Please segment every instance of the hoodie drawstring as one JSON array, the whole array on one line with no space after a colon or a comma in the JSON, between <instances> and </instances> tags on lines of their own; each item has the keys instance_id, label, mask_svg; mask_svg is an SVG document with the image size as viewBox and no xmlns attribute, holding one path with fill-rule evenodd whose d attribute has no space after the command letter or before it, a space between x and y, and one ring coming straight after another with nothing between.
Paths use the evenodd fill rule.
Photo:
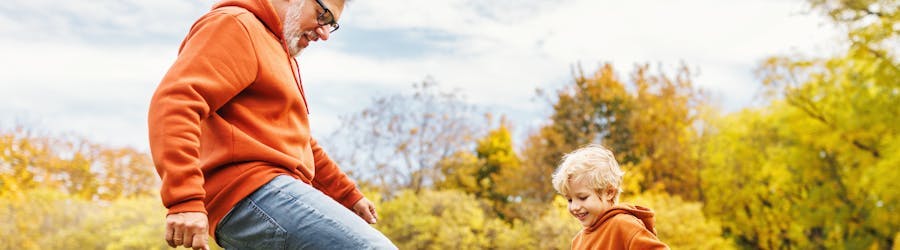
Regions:
<instances>
[{"instance_id":1,"label":"hoodie drawstring","mask_svg":"<svg viewBox=\"0 0 900 250\"><path fill-rule=\"evenodd\" d=\"M300 79L299 64L296 59L290 55L290 51L287 46L286 42L282 39L282 45L285 51L288 55L289 61L289 65L293 73L294 69L294 65L296 65L296 72L293 76L299 92L300 92L303 102L304 106L307 110L307 114L310 114L310 108L309 110L307 99L306 101L304 90L302 86L302 82ZM290 62L293 61L293 64Z\"/></svg>"}]
</instances>

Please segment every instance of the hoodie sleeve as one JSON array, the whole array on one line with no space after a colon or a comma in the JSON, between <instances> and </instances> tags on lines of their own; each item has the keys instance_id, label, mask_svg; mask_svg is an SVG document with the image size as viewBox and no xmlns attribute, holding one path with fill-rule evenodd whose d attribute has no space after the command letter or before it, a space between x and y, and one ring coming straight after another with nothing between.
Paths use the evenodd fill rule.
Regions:
<instances>
[{"instance_id":1,"label":"hoodie sleeve","mask_svg":"<svg viewBox=\"0 0 900 250\"><path fill-rule=\"evenodd\" d=\"M354 182L330 159L322 148L315 139L310 139L310 144L312 149L315 162L315 176L312 181L314 186L321 190L326 194L346 207L350 208L363 197L362 193L357 189Z\"/></svg>"},{"instance_id":2,"label":"hoodie sleeve","mask_svg":"<svg viewBox=\"0 0 900 250\"><path fill-rule=\"evenodd\" d=\"M184 212L206 212L204 205L205 192L203 188L204 178L199 162L201 123L213 113L255 80L258 67L255 53L247 31L235 16L219 12L211 12L196 22L182 44L177 59L162 80L150 102L148 121L150 149L156 169L162 180L161 197L170 214Z\"/></svg>"}]
</instances>

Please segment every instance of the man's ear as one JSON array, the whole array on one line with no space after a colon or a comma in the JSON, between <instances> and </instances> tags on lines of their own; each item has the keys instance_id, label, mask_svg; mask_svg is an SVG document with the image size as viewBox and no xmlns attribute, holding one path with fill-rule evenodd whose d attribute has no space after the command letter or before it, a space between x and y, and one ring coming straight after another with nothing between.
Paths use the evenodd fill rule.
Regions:
<instances>
[{"instance_id":1,"label":"man's ear","mask_svg":"<svg viewBox=\"0 0 900 250\"><path fill-rule=\"evenodd\" d=\"M610 186L611 187L608 187L603 190L601 190L600 195L603 201L607 201L614 202L618 194L618 190Z\"/></svg>"}]
</instances>

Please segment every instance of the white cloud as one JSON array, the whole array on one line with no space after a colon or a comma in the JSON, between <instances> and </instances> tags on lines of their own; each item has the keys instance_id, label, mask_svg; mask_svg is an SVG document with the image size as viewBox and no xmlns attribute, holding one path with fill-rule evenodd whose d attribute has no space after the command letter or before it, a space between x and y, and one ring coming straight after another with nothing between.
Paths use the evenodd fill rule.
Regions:
<instances>
[{"instance_id":1,"label":"white cloud","mask_svg":"<svg viewBox=\"0 0 900 250\"><path fill-rule=\"evenodd\" d=\"M545 116L548 108L532 101L535 87L553 90L568 82L572 65L579 63L589 72L605 61L614 63L622 77L627 77L634 63L662 63L669 71L682 61L694 68L701 68L696 83L721 95L728 109L733 110L749 104L758 83L753 76L753 68L765 57L795 51L821 54L834 49L834 32L819 16L802 14L806 7L799 1L635 0L627 1L572 0L550 1L527 0L357 1L348 6L334 39L352 37L354 30L426 31L449 39L435 39L413 35L407 45L427 50L438 46L441 52L399 57L377 56L328 44L341 43L352 46L383 38L376 33L360 39L312 45L300 58L305 84L309 89L314 133L322 136L338 125L337 116L362 109L374 96L408 88L430 75L447 89L459 89L474 102L511 112L520 132L527 130ZM213 4L210 0L116 1L63 2L46 0L15 0L0 7L0 64L0 120L11 120L27 115L39 117L53 131L75 131L102 142L146 148L146 105L157 83L174 59L180 41L193 22ZM388 54L412 49L385 43L382 50Z\"/></svg>"},{"instance_id":2,"label":"white cloud","mask_svg":"<svg viewBox=\"0 0 900 250\"><path fill-rule=\"evenodd\" d=\"M122 40L134 40L140 44L176 36L184 36L192 21L211 7L213 1L159 0L150 1L128 0L59 1L47 0L15 0L0 6L0 15L15 20L17 24L1 31L4 36L17 38L19 40L29 40L58 41L62 39L69 42L108 43L122 42Z\"/></svg>"},{"instance_id":3,"label":"white cloud","mask_svg":"<svg viewBox=\"0 0 900 250\"><path fill-rule=\"evenodd\" d=\"M346 9L345 25L376 29L387 27L428 29L457 36L447 54L428 55L420 58L373 59L324 47L311 50L303 59L308 65L307 75L315 75L317 82L364 82L405 87L418 76L431 75L446 87L463 89L475 102L490 105L505 105L529 102L535 88L555 88L568 81L572 65L579 63L588 71L595 70L599 63L613 62L622 76L626 78L635 63L661 64L670 72L682 62L693 68L700 68L695 83L714 92L729 111L750 105L759 86L753 72L758 63L768 56L795 51L810 53L833 50L834 34L819 16L803 14L807 7L800 2L774 1L734 1L726 2L710 0L676 1L602 1L590 0L547 2L538 8L513 8L508 16L499 11L491 19L478 11L485 9L504 9L506 2L482 2L457 0L436 2L424 1L376 1L357 2ZM339 67L314 64L326 60Z\"/></svg>"},{"instance_id":4,"label":"white cloud","mask_svg":"<svg viewBox=\"0 0 900 250\"><path fill-rule=\"evenodd\" d=\"M0 80L0 111L2 120L23 119L27 121L33 120L55 132L74 132L91 137L99 142L116 145L128 145L144 149L146 142L146 119L147 105L154 88L175 57L175 51L171 48L149 46L137 47L104 48L81 44L62 44L54 42L34 42L30 43L0 40L0 54L9 55L0 62Z\"/></svg>"}]
</instances>

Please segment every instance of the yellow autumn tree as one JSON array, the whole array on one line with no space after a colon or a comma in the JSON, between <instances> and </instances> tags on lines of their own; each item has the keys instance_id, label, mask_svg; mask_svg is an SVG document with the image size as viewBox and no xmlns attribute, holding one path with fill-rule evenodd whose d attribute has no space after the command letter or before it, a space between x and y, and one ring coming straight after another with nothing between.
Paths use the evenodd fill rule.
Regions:
<instances>
[{"instance_id":1,"label":"yellow autumn tree","mask_svg":"<svg viewBox=\"0 0 900 250\"><path fill-rule=\"evenodd\" d=\"M531 238L525 226L520 223L508 224L494 215L488 203L483 200L478 199L473 195L454 190L433 191L425 189L417 193L412 190L406 190L390 200L378 202L380 222L375 226L387 236L401 249L534 249L534 245L537 239Z\"/></svg>"}]
</instances>

